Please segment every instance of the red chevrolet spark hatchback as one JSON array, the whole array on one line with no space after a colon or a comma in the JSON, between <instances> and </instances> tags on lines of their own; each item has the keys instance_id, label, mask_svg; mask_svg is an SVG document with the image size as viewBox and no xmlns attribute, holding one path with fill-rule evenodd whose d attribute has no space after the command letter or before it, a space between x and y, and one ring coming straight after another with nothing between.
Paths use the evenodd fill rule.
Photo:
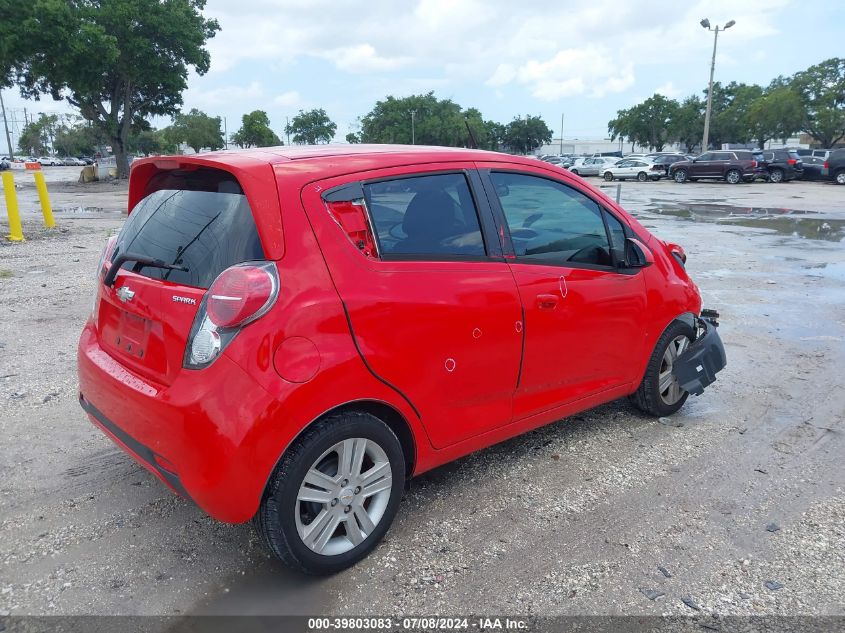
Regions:
<instances>
[{"instance_id":1,"label":"red chevrolet spark hatchback","mask_svg":"<svg viewBox=\"0 0 845 633\"><path fill-rule=\"evenodd\" d=\"M286 563L310 573L330 573L351 565L371 551L392 524L406 479L463 455L585 409L626 396L651 415L670 415L711 382L726 362L713 313L702 312L699 291L686 274L684 250L655 237L610 199L564 170L535 160L473 150L392 146L327 146L266 149L140 160L133 163L129 191L129 216L119 235L109 240L100 263L94 309L79 342L80 403L93 422L163 482L221 521L254 523L269 548Z\"/></svg>"}]
</instances>

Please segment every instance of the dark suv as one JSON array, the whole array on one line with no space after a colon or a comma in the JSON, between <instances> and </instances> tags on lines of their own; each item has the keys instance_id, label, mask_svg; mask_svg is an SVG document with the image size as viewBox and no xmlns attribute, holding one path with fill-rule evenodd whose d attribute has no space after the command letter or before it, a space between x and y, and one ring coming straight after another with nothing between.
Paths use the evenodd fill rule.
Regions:
<instances>
[{"instance_id":1,"label":"dark suv","mask_svg":"<svg viewBox=\"0 0 845 633\"><path fill-rule=\"evenodd\" d=\"M728 151L713 151L707 152L689 161L680 161L672 164L669 169L669 176L679 183L701 179L713 179L724 180L731 184L737 184L742 181L750 182L760 174L759 163L762 159L762 154L748 150L730 150Z\"/></svg>"},{"instance_id":2,"label":"dark suv","mask_svg":"<svg viewBox=\"0 0 845 633\"><path fill-rule=\"evenodd\" d=\"M823 165L822 176L827 177L833 180L838 184L845 185L845 149L837 149L832 152Z\"/></svg>"},{"instance_id":3,"label":"dark suv","mask_svg":"<svg viewBox=\"0 0 845 633\"><path fill-rule=\"evenodd\" d=\"M785 182L791 180L802 177L803 171L803 163L801 157L796 150L784 149L777 149L775 150L768 150L763 152L763 165L766 173L761 175L766 176L769 181L773 183Z\"/></svg>"}]
</instances>

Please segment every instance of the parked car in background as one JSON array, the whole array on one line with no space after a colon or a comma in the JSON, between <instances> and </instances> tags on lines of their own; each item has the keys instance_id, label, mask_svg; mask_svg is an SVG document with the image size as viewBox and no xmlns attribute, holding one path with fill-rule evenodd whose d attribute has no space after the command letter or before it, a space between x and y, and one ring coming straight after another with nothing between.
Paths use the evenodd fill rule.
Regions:
<instances>
[{"instance_id":1,"label":"parked car in background","mask_svg":"<svg viewBox=\"0 0 845 633\"><path fill-rule=\"evenodd\" d=\"M86 163L82 160L78 158L74 157L65 157L62 159L65 166L84 166Z\"/></svg>"},{"instance_id":2,"label":"parked car in background","mask_svg":"<svg viewBox=\"0 0 845 633\"><path fill-rule=\"evenodd\" d=\"M606 195L563 170L529 158L469 150L358 145L345 154L340 146L271 148L140 160L131 169L127 218L119 234L109 239L96 269L94 305L78 343L79 402L93 423L161 481L219 520L234 523L252 522L266 548L288 565L311 574L331 574L362 560L383 538L395 516L408 479L479 449L626 395L651 416L677 413L691 393L701 394L727 362L712 311L703 310L700 292L687 273L683 247L662 241ZM404 520L427 521L411 512Z\"/></svg>"},{"instance_id":3,"label":"parked car in background","mask_svg":"<svg viewBox=\"0 0 845 633\"><path fill-rule=\"evenodd\" d=\"M807 155L802 156L803 171L800 177L803 180L811 180L813 181L826 179L822 174L825 161L823 158Z\"/></svg>"},{"instance_id":4,"label":"parked car in background","mask_svg":"<svg viewBox=\"0 0 845 633\"><path fill-rule=\"evenodd\" d=\"M0 158L0 171L7 170L11 168L11 162L8 158L4 157L5 158Z\"/></svg>"},{"instance_id":5,"label":"parked car in background","mask_svg":"<svg viewBox=\"0 0 845 633\"><path fill-rule=\"evenodd\" d=\"M831 179L838 184L845 185L845 149L838 149L833 151L825 161L823 165L822 172L823 177Z\"/></svg>"},{"instance_id":6,"label":"parked car in background","mask_svg":"<svg viewBox=\"0 0 845 633\"><path fill-rule=\"evenodd\" d=\"M669 174L677 183L707 179L723 180L731 184L737 184L743 181L751 182L761 173L758 167L758 161L763 158L761 154L746 150L733 150L729 151L713 151L702 154L691 161L679 161L670 165Z\"/></svg>"},{"instance_id":7,"label":"parked car in background","mask_svg":"<svg viewBox=\"0 0 845 633\"><path fill-rule=\"evenodd\" d=\"M803 170L803 166L802 157L794 150L786 149L762 150L762 156L764 164L765 174L763 174L769 182L776 183L786 182L801 177Z\"/></svg>"},{"instance_id":8,"label":"parked car in background","mask_svg":"<svg viewBox=\"0 0 845 633\"><path fill-rule=\"evenodd\" d=\"M82 161L83 161L84 165L93 165L94 161L95 160L91 157L83 156L78 156L77 158Z\"/></svg>"},{"instance_id":9,"label":"parked car in background","mask_svg":"<svg viewBox=\"0 0 845 633\"><path fill-rule=\"evenodd\" d=\"M621 159L614 157L593 157L584 159L580 165L573 165L569 170L571 173L582 176L597 176L604 173L605 169L619 161Z\"/></svg>"},{"instance_id":10,"label":"parked car in background","mask_svg":"<svg viewBox=\"0 0 845 633\"><path fill-rule=\"evenodd\" d=\"M659 154L652 157L653 161L652 172L656 173L659 172L663 172L659 175L668 177L669 173L669 167L674 163L687 160L687 156L683 154Z\"/></svg>"},{"instance_id":11,"label":"parked car in background","mask_svg":"<svg viewBox=\"0 0 845 633\"><path fill-rule=\"evenodd\" d=\"M59 166L63 164L61 160L57 158L53 157L45 156L37 158L37 162L44 166Z\"/></svg>"},{"instance_id":12,"label":"parked car in background","mask_svg":"<svg viewBox=\"0 0 845 633\"><path fill-rule=\"evenodd\" d=\"M659 180L663 173L658 175L653 172L654 160L647 158L625 158L613 164L605 167L602 174L605 181L636 179L642 182L649 180Z\"/></svg>"}]
</instances>

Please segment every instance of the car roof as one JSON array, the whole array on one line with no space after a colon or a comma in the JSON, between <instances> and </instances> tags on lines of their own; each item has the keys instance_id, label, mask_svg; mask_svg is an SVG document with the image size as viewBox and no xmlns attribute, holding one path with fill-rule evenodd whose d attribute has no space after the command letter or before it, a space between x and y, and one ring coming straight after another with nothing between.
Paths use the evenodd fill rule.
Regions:
<instances>
[{"instance_id":1,"label":"car roof","mask_svg":"<svg viewBox=\"0 0 845 633\"><path fill-rule=\"evenodd\" d=\"M157 156L138 159L132 162L132 170L151 163L159 166L170 163L172 168L182 164L204 165L221 168L229 167L247 170L264 166L296 165L306 171L317 173L334 173L340 168L350 168L354 171L410 164L461 161L504 161L536 166L536 158L475 149L433 146L381 144L328 144L321 145L285 146L216 151L198 154L169 156Z\"/></svg>"}]
</instances>

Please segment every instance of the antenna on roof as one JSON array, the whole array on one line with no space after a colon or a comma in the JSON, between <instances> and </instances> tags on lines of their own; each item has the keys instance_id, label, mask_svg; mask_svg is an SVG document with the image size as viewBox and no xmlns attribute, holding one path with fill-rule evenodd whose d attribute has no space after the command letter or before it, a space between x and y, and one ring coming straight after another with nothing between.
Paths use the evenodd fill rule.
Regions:
<instances>
[{"instance_id":1,"label":"antenna on roof","mask_svg":"<svg viewBox=\"0 0 845 633\"><path fill-rule=\"evenodd\" d=\"M478 149L477 142L473 133L470 127L467 119L465 119L464 122L468 133L468 137L469 145L471 149Z\"/></svg>"}]
</instances>

